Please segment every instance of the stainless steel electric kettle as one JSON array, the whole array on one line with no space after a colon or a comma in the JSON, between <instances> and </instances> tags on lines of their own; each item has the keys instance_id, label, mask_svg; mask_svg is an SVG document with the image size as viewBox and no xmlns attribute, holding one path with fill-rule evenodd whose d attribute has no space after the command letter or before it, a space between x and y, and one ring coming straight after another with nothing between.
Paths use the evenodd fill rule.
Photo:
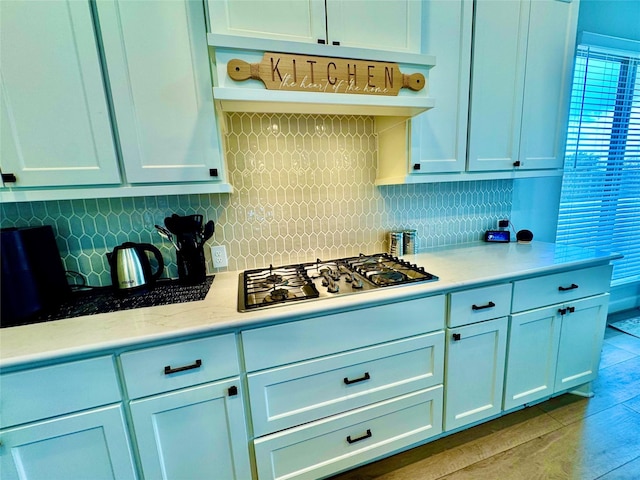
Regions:
<instances>
[{"instance_id":1,"label":"stainless steel electric kettle","mask_svg":"<svg viewBox=\"0 0 640 480\"><path fill-rule=\"evenodd\" d=\"M164 267L164 262L160 251L154 245L139 243L127 242L115 248L113 252L107 254L110 266L113 287L119 290L125 290L138 289L149 286L155 282L162 274ZM154 256L157 262L156 272L152 272L152 267L147 252L151 252Z\"/></svg>"}]
</instances>

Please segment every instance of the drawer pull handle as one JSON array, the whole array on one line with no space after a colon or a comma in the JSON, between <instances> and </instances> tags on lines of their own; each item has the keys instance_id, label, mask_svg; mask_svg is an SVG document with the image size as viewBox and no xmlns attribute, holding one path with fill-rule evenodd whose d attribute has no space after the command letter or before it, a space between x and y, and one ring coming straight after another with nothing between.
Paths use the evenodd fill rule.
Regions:
<instances>
[{"instance_id":1,"label":"drawer pull handle","mask_svg":"<svg viewBox=\"0 0 640 480\"><path fill-rule=\"evenodd\" d=\"M164 374L167 375L198 368L202 366L202 361L201 359L197 359L193 364L180 367L172 368L169 366L165 366L164 369Z\"/></svg>"},{"instance_id":2,"label":"drawer pull handle","mask_svg":"<svg viewBox=\"0 0 640 480\"><path fill-rule=\"evenodd\" d=\"M577 287L579 286L573 283L568 287L559 286L558 289L560 291L567 291L575 289L579 288Z\"/></svg>"},{"instance_id":3,"label":"drawer pull handle","mask_svg":"<svg viewBox=\"0 0 640 480\"><path fill-rule=\"evenodd\" d=\"M452 336L453 341L460 341L461 339L461 334L457 333L453 333Z\"/></svg>"},{"instance_id":4,"label":"drawer pull handle","mask_svg":"<svg viewBox=\"0 0 640 480\"><path fill-rule=\"evenodd\" d=\"M365 434L361 436L356 438L352 438L351 436L347 436L346 439L349 444L352 444L366 439L372 437L372 433L370 429L367 429Z\"/></svg>"},{"instance_id":5,"label":"drawer pull handle","mask_svg":"<svg viewBox=\"0 0 640 480\"><path fill-rule=\"evenodd\" d=\"M557 310L560 315L565 315L567 313L567 309L565 308L561 308Z\"/></svg>"},{"instance_id":6,"label":"drawer pull handle","mask_svg":"<svg viewBox=\"0 0 640 480\"><path fill-rule=\"evenodd\" d=\"M369 372L365 372L365 374L361 377L351 380L347 377L344 377L343 382L344 380L344 384L348 385L368 380L371 378Z\"/></svg>"},{"instance_id":7,"label":"drawer pull handle","mask_svg":"<svg viewBox=\"0 0 640 480\"><path fill-rule=\"evenodd\" d=\"M570 306L570 307L567 308L568 312L570 313L574 313L575 311L575 307Z\"/></svg>"},{"instance_id":8,"label":"drawer pull handle","mask_svg":"<svg viewBox=\"0 0 640 480\"><path fill-rule=\"evenodd\" d=\"M479 306L474 304L472 306L472 310L476 311L495 307L496 305L494 302L490 301L485 305L483 305Z\"/></svg>"}]
</instances>

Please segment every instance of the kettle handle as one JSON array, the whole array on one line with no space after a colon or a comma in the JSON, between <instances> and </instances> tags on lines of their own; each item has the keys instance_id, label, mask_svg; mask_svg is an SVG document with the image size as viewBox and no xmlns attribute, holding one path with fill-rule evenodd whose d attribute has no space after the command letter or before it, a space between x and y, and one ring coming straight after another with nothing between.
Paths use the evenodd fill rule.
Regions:
<instances>
[{"instance_id":1,"label":"kettle handle","mask_svg":"<svg viewBox=\"0 0 640 480\"><path fill-rule=\"evenodd\" d=\"M145 251L151 252L155 257L157 261L158 265L156 272L153 272L150 280L155 281L160 277L163 272L164 268L164 261L161 253L159 249L154 246L154 245L146 243L137 244L137 247Z\"/></svg>"}]
</instances>

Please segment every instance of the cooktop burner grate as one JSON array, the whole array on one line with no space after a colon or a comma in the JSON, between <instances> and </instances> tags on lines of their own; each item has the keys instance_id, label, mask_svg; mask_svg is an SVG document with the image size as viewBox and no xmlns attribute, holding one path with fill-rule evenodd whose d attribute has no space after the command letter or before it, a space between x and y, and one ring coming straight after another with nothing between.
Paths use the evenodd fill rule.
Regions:
<instances>
[{"instance_id":1,"label":"cooktop burner grate","mask_svg":"<svg viewBox=\"0 0 640 480\"><path fill-rule=\"evenodd\" d=\"M244 304L246 308L253 309L284 302L317 298L319 293L304 269L300 264L275 268L271 266L267 269L258 269L245 271L241 275Z\"/></svg>"}]
</instances>

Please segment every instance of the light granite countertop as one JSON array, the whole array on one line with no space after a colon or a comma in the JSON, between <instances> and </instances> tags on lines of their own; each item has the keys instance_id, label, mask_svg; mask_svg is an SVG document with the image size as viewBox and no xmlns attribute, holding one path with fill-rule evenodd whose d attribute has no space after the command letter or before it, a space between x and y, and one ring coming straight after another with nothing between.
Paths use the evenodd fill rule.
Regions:
<instances>
[{"instance_id":1,"label":"light granite countertop","mask_svg":"<svg viewBox=\"0 0 640 480\"><path fill-rule=\"evenodd\" d=\"M424 267L427 271L439 277L439 281L380 289L315 301L308 301L250 312L237 312L238 279L239 272L218 273L205 299L200 301L122 311L60 320L30 325L4 328L0 330L0 368L16 367L37 362L54 361L63 357L112 352L153 342L175 340L193 336L226 332L371 306L493 283L583 267L605 264L622 256L605 252L538 242L529 244L489 244L483 243L436 249L403 258Z\"/></svg>"}]
</instances>

